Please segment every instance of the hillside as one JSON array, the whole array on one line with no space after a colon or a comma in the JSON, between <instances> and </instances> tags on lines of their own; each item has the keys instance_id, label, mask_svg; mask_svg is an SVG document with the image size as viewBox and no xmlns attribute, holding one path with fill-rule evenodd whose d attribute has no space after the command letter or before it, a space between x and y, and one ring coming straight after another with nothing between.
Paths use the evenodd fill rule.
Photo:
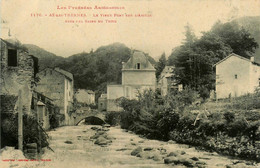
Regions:
<instances>
[{"instance_id":1,"label":"hillside","mask_svg":"<svg viewBox=\"0 0 260 168\"><path fill-rule=\"evenodd\" d=\"M121 84L121 76L122 62L126 62L130 57L131 51L128 47L123 44L119 43L115 43L105 46L99 47L96 51L92 51L89 53L85 53L85 52L73 55L67 58L59 57L54 54L47 51L37 46L29 44L25 45L28 49L31 54L39 58L39 63L40 69L44 69L46 67L59 67L67 71L71 72L74 76L74 82L75 88L86 89L90 89L96 91L98 97L101 93L106 92L106 88L107 84ZM156 63L154 59L148 55L147 56L153 65Z\"/></svg>"},{"instance_id":2,"label":"hillside","mask_svg":"<svg viewBox=\"0 0 260 168\"><path fill-rule=\"evenodd\" d=\"M74 76L74 82L75 88L79 89L90 89L96 91L98 97L101 93L106 92L106 88L107 84L121 84L121 76L122 62L126 62L130 57L131 51L128 47L123 44L119 43L114 43L109 45L99 47L96 51L92 51L88 53L83 52L83 53L76 54L66 58L58 56L39 47L35 45L31 44L24 44L25 47L28 48L30 54L36 56L39 60L39 66L41 70L47 67L59 67L67 71L71 72ZM157 62L154 59L147 54L148 58L153 65Z\"/></svg>"},{"instance_id":3,"label":"hillside","mask_svg":"<svg viewBox=\"0 0 260 168\"><path fill-rule=\"evenodd\" d=\"M33 55L39 59L39 69L41 70L47 67L54 67L61 62L61 61L65 59L64 57L58 56L39 47L35 45L31 44L23 44L28 50L31 55Z\"/></svg>"},{"instance_id":4,"label":"hillside","mask_svg":"<svg viewBox=\"0 0 260 168\"><path fill-rule=\"evenodd\" d=\"M244 17L233 20L235 21L240 25L244 27L245 29L249 31L249 32L259 45L259 48L257 48L255 53L254 55L256 59L257 62L260 62L260 16L246 16L248 17Z\"/></svg>"},{"instance_id":5,"label":"hillside","mask_svg":"<svg viewBox=\"0 0 260 168\"><path fill-rule=\"evenodd\" d=\"M245 16L247 17L243 17L236 19L235 19L230 22L226 22L229 23L236 22L237 24L241 26L251 34L251 38L252 36L258 44L259 46L255 51L256 52L252 55L255 57L255 61L259 63L260 63L260 20L260 16ZM181 46L178 46L174 48L173 49L171 54L168 58L168 63L169 65L173 65L176 57L176 55L178 55L180 51Z\"/></svg>"}]
</instances>

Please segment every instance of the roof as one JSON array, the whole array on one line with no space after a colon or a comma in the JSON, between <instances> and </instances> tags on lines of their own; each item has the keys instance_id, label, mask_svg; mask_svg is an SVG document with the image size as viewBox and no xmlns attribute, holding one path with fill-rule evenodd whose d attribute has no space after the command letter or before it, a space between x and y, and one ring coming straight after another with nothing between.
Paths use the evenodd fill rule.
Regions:
<instances>
[{"instance_id":1,"label":"roof","mask_svg":"<svg viewBox=\"0 0 260 168\"><path fill-rule=\"evenodd\" d=\"M107 99L107 94L101 94L101 96L97 99Z\"/></svg>"},{"instance_id":2,"label":"roof","mask_svg":"<svg viewBox=\"0 0 260 168\"><path fill-rule=\"evenodd\" d=\"M87 90L87 93L90 94L94 94L96 93L91 90Z\"/></svg>"},{"instance_id":3,"label":"roof","mask_svg":"<svg viewBox=\"0 0 260 168\"><path fill-rule=\"evenodd\" d=\"M247 58L241 56L234 53L232 53L226 57L215 64L214 63L213 67L221 63L231 57L234 56L244 60L252 63L258 66L260 66L260 64L256 62L251 62L251 60Z\"/></svg>"},{"instance_id":4,"label":"roof","mask_svg":"<svg viewBox=\"0 0 260 168\"><path fill-rule=\"evenodd\" d=\"M134 52L128 61L123 66L123 70L130 70L137 69L136 67L137 63L140 63L140 70L155 70L155 69L152 65L148 59L148 58L143 52L139 51L134 51Z\"/></svg>"},{"instance_id":5,"label":"roof","mask_svg":"<svg viewBox=\"0 0 260 168\"><path fill-rule=\"evenodd\" d=\"M165 66L165 67L161 73L160 75L160 79L164 77L169 78L169 77L173 77L174 76L173 72L174 66Z\"/></svg>"},{"instance_id":6,"label":"roof","mask_svg":"<svg viewBox=\"0 0 260 168\"><path fill-rule=\"evenodd\" d=\"M54 70L60 73L70 79L73 80L73 74L72 74L69 72L59 68L55 68Z\"/></svg>"},{"instance_id":7,"label":"roof","mask_svg":"<svg viewBox=\"0 0 260 168\"><path fill-rule=\"evenodd\" d=\"M67 78L72 81L73 79L73 75L69 72L66 71L59 68L54 68L56 69L48 68L48 67L44 69L40 72L46 71L44 70L48 69L53 70L57 72Z\"/></svg>"},{"instance_id":8,"label":"roof","mask_svg":"<svg viewBox=\"0 0 260 168\"><path fill-rule=\"evenodd\" d=\"M165 73L172 73L173 72L174 66L165 66L165 67L162 72Z\"/></svg>"},{"instance_id":9,"label":"roof","mask_svg":"<svg viewBox=\"0 0 260 168\"><path fill-rule=\"evenodd\" d=\"M91 90L82 89L78 89L78 91L76 92L80 93L81 92L85 92L89 94L95 94L95 92Z\"/></svg>"}]
</instances>

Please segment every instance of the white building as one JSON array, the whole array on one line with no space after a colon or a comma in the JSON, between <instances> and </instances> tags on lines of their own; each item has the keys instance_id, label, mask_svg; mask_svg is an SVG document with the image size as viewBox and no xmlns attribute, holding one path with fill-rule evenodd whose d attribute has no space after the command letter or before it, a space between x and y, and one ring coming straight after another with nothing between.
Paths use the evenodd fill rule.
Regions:
<instances>
[{"instance_id":1,"label":"white building","mask_svg":"<svg viewBox=\"0 0 260 168\"><path fill-rule=\"evenodd\" d=\"M146 89L150 89L155 90L156 86L155 68L153 66L143 52L139 51L134 51L132 55L129 60L125 63L123 63L122 72L122 85L108 85L107 88L107 111L120 111L121 109L117 104L116 106L115 100L121 97L124 97L129 99L133 99L137 98L137 96L138 92L142 92Z\"/></svg>"},{"instance_id":2,"label":"white building","mask_svg":"<svg viewBox=\"0 0 260 168\"><path fill-rule=\"evenodd\" d=\"M248 59L233 53L228 56L214 65L216 68L216 96L219 100L219 98L224 98L240 96L249 93L254 93L255 89L260 86L260 64L254 62L254 57L251 57L251 59Z\"/></svg>"}]
</instances>

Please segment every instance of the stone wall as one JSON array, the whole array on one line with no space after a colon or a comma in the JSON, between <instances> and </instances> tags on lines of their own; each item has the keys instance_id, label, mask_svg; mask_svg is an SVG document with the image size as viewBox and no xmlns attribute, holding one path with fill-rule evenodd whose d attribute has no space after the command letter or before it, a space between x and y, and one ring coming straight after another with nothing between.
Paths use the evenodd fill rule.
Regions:
<instances>
[{"instance_id":1,"label":"stone wall","mask_svg":"<svg viewBox=\"0 0 260 168\"><path fill-rule=\"evenodd\" d=\"M48 68L46 68L46 69L38 73L39 81L36 88L36 91L44 95L53 100L53 104L59 107L60 111L60 113L64 115L65 116L65 120L64 122L60 122L61 125L71 125L71 117L69 113L73 110L73 98L74 94L73 85L73 81L69 79L64 75L54 69Z\"/></svg>"},{"instance_id":2,"label":"stone wall","mask_svg":"<svg viewBox=\"0 0 260 168\"><path fill-rule=\"evenodd\" d=\"M18 95L18 91L21 90L22 94L22 103L24 107L25 111L25 113L30 113L30 109L32 94L32 90L34 86L33 83L35 82L34 75L35 68L34 62L34 58L25 50L21 48L17 47L2 40L1 41L1 70L0 91L1 95L13 95L17 96ZM12 49L17 51L17 66L9 66L8 63L8 49Z\"/></svg>"},{"instance_id":3,"label":"stone wall","mask_svg":"<svg viewBox=\"0 0 260 168\"><path fill-rule=\"evenodd\" d=\"M36 88L36 91L44 95L53 100L53 104L58 106L60 109L60 113L63 114L65 113L64 108L64 100L65 92L64 94L65 88L65 83L64 76L57 72L51 69L45 69L45 70L38 73L39 81Z\"/></svg>"}]
</instances>

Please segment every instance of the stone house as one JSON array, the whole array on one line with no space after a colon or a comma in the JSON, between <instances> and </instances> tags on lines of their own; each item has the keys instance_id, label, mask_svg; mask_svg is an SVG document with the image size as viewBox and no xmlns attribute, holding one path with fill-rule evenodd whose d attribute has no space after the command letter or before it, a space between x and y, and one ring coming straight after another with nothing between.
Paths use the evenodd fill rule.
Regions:
<instances>
[{"instance_id":1,"label":"stone house","mask_svg":"<svg viewBox=\"0 0 260 168\"><path fill-rule=\"evenodd\" d=\"M157 88L159 88L161 90L161 94L164 96L168 94L168 92L172 90L176 90L181 91L182 89L182 84L177 84L177 82L175 78L174 77L174 66L165 66L165 67L161 73L158 81Z\"/></svg>"},{"instance_id":2,"label":"stone house","mask_svg":"<svg viewBox=\"0 0 260 168\"><path fill-rule=\"evenodd\" d=\"M91 90L80 89L78 90L77 91L75 95L76 98L79 103L84 106L92 104L95 105L95 92L94 92Z\"/></svg>"},{"instance_id":3,"label":"stone house","mask_svg":"<svg viewBox=\"0 0 260 168\"><path fill-rule=\"evenodd\" d=\"M37 112L39 123L42 127L44 130L48 130L51 126L51 118L54 117L60 117L58 116L54 116L56 111L59 111L58 107L55 107L53 104L53 100L40 93L39 93L34 90L32 95L32 99L31 108L32 112L36 114Z\"/></svg>"},{"instance_id":4,"label":"stone house","mask_svg":"<svg viewBox=\"0 0 260 168\"><path fill-rule=\"evenodd\" d=\"M38 70L38 59L28 53L27 49L20 44L11 43L5 40L1 39L0 43L1 53L1 69L0 92L1 95L11 95L18 96L19 89L21 90L22 102L24 113L31 114L31 110L32 92L35 86L36 81L35 77Z\"/></svg>"},{"instance_id":5,"label":"stone house","mask_svg":"<svg viewBox=\"0 0 260 168\"><path fill-rule=\"evenodd\" d=\"M240 96L249 93L254 93L255 89L259 87L260 87L260 64L259 64L254 61L254 57L251 57L251 59L248 59L233 53L228 56L215 64L216 70L216 95L217 99L224 98Z\"/></svg>"},{"instance_id":6,"label":"stone house","mask_svg":"<svg viewBox=\"0 0 260 168\"><path fill-rule=\"evenodd\" d=\"M156 84L155 69L143 52L139 51L134 51L132 55L128 61L122 65L122 84L120 85L107 85L107 111L121 111L120 107L116 104L115 100L121 97L124 97L130 99L136 99L138 94L138 92L142 92L146 89L150 89L155 90L156 88Z\"/></svg>"},{"instance_id":7,"label":"stone house","mask_svg":"<svg viewBox=\"0 0 260 168\"><path fill-rule=\"evenodd\" d=\"M161 91L161 93L163 96L167 95L168 91L169 91L173 84L173 79L172 81L173 75L173 71L174 67L172 66L165 66L165 67L161 73L158 81L158 87Z\"/></svg>"},{"instance_id":8,"label":"stone house","mask_svg":"<svg viewBox=\"0 0 260 168\"><path fill-rule=\"evenodd\" d=\"M101 94L101 95L98 99L98 110L101 111L106 111L107 107L107 94Z\"/></svg>"},{"instance_id":9,"label":"stone house","mask_svg":"<svg viewBox=\"0 0 260 168\"><path fill-rule=\"evenodd\" d=\"M60 125L72 125L73 123L70 115L73 111L74 88L74 82L73 75L70 73L66 71L59 68L51 69L52 68L47 68L38 73L38 75L40 79L39 83L37 84L36 91L48 97L53 100L53 104L60 108L60 114L64 114L64 121L60 122Z\"/></svg>"}]
</instances>

